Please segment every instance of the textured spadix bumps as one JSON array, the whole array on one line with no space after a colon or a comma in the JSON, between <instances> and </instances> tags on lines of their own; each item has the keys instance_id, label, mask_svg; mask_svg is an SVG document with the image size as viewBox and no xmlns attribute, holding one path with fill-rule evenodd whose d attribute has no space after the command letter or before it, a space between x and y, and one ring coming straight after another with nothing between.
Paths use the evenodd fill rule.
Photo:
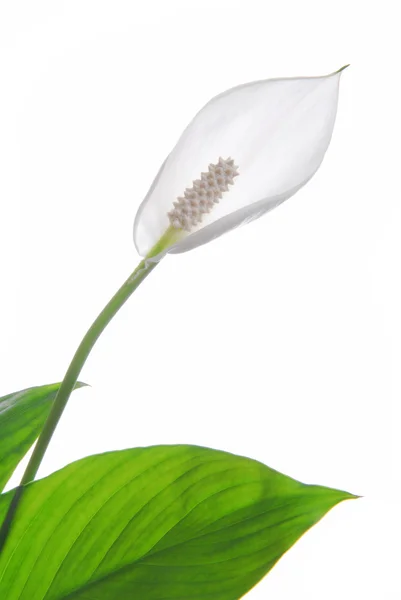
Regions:
<instances>
[{"instance_id":1,"label":"textured spadix bumps","mask_svg":"<svg viewBox=\"0 0 401 600\"><path fill-rule=\"evenodd\" d=\"M312 177L319 167L330 142L336 115L341 70L328 76L264 80L246 84L229 90L212 99L192 120L165 161L137 213L134 229L135 244L140 254L145 255L152 249L169 228L181 230L182 235L166 237L172 245L165 251L182 252L203 244L240 225L256 219L296 193ZM218 157L233 157L241 175L222 198L212 195L200 203L199 192L201 184L208 176L204 169ZM191 205L189 195L194 192L198 195L196 207Z\"/></svg>"},{"instance_id":2,"label":"textured spadix bumps","mask_svg":"<svg viewBox=\"0 0 401 600\"><path fill-rule=\"evenodd\" d=\"M210 164L208 168L208 172L203 172L200 179L194 181L192 187L185 190L183 197L179 197L177 201L173 203L175 208L168 213L170 224L176 229L181 229L190 232L202 222L204 215L208 214L219 201L222 197L224 192L229 190L228 186L234 184L234 178L238 176L237 167L234 163L233 159L229 158L225 160L220 157L217 164Z\"/></svg>"}]
</instances>

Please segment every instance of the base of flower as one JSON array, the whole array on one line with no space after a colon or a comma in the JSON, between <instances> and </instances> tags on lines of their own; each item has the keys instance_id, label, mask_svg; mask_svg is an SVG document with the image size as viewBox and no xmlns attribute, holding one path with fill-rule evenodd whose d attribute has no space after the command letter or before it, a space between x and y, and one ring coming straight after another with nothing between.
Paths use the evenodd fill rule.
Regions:
<instances>
[{"instance_id":1,"label":"base of flower","mask_svg":"<svg viewBox=\"0 0 401 600\"><path fill-rule=\"evenodd\" d=\"M160 256L159 260L161 259L171 246L182 239L186 234L184 230L180 228L176 228L170 225L164 233L156 243L151 249L146 256L144 260L149 259L154 259Z\"/></svg>"}]
</instances>

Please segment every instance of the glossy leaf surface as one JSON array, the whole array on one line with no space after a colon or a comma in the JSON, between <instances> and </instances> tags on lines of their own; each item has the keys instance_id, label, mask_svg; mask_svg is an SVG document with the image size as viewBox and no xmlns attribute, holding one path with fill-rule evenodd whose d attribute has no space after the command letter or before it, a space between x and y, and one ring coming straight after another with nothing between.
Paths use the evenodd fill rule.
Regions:
<instances>
[{"instance_id":1,"label":"glossy leaf surface","mask_svg":"<svg viewBox=\"0 0 401 600\"><path fill-rule=\"evenodd\" d=\"M234 600L241 597L264 576L297 539L336 504L353 496L344 492L317 486L304 485L253 460L206 448L190 446L153 446L92 456L74 463L44 479L27 486L13 527L0 560L0 597L9 600L88 600L134 599L147 600ZM0 497L0 520L3 518L11 497L11 493Z\"/></svg>"}]
</instances>

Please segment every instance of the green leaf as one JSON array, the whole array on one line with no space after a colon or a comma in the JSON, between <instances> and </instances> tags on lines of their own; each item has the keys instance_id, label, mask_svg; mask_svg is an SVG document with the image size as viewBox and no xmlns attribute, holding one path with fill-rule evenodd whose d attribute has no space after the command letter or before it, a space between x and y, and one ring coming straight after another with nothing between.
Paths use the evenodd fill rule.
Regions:
<instances>
[{"instance_id":1,"label":"green leaf","mask_svg":"<svg viewBox=\"0 0 401 600\"><path fill-rule=\"evenodd\" d=\"M0 560L0 597L9 600L189 600L233 600L239 598L264 576L294 542L336 504L354 496L338 490L301 484L253 460L206 448L190 446L156 446L109 453L86 458L26 487L18 514ZM11 493L0 497L0 521L4 516L10 498Z\"/></svg>"},{"instance_id":2,"label":"green leaf","mask_svg":"<svg viewBox=\"0 0 401 600\"><path fill-rule=\"evenodd\" d=\"M0 491L2 490L18 464L38 436L46 420L60 384L48 385L26 389L0 398ZM84 386L86 384L78 383L75 388Z\"/></svg>"}]
</instances>

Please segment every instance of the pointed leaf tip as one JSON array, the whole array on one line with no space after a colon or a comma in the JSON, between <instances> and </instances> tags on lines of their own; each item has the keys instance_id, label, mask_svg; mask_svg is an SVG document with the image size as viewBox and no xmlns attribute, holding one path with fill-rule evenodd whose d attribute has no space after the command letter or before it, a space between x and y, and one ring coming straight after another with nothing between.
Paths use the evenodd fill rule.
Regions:
<instances>
[{"instance_id":1,"label":"pointed leaf tip","mask_svg":"<svg viewBox=\"0 0 401 600\"><path fill-rule=\"evenodd\" d=\"M335 499L335 504L338 504L344 501L351 500L359 499L361 496L356 495L345 491L333 488L320 488L327 492L331 492L333 499Z\"/></svg>"},{"instance_id":2,"label":"pointed leaf tip","mask_svg":"<svg viewBox=\"0 0 401 600\"><path fill-rule=\"evenodd\" d=\"M311 495L316 498L320 498L323 502L328 504L332 508L337 505L345 501L350 500L355 500L361 497L339 489L326 487L325 486L315 485L311 485L305 486L310 489Z\"/></svg>"},{"instance_id":3,"label":"pointed leaf tip","mask_svg":"<svg viewBox=\"0 0 401 600\"><path fill-rule=\"evenodd\" d=\"M356 500L362 498L362 496L357 495L342 491L341 494L342 494L342 498L340 501L340 502L348 500Z\"/></svg>"},{"instance_id":4,"label":"pointed leaf tip","mask_svg":"<svg viewBox=\"0 0 401 600\"><path fill-rule=\"evenodd\" d=\"M75 390L76 390L80 388L87 387L91 387L91 385L84 382L79 381L75 384L74 389Z\"/></svg>"},{"instance_id":5,"label":"pointed leaf tip","mask_svg":"<svg viewBox=\"0 0 401 600\"><path fill-rule=\"evenodd\" d=\"M350 66L350 64L346 64L337 71L334 73L336 74L340 73L346 69Z\"/></svg>"}]
</instances>

